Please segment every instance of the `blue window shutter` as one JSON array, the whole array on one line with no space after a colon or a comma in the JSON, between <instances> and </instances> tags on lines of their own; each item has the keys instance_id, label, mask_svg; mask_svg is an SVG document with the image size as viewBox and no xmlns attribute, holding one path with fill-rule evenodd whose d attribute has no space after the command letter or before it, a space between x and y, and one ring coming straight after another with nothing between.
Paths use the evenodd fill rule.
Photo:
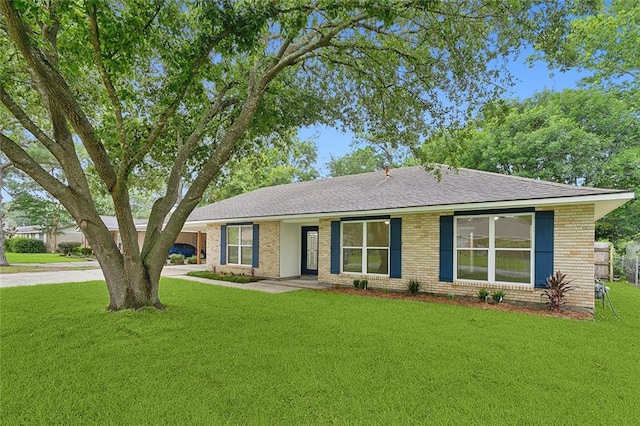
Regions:
<instances>
[{"instance_id":1,"label":"blue window shutter","mask_svg":"<svg viewBox=\"0 0 640 426\"><path fill-rule=\"evenodd\" d=\"M453 230L453 224L454 216L440 216L440 243L439 247L440 261L440 267L439 280L442 282L453 282L453 237L454 239Z\"/></svg>"},{"instance_id":2,"label":"blue window shutter","mask_svg":"<svg viewBox=\"0 0 640 426\"><path fill-rule=\"evenodd\" d=\"M535 213L535 270L534 284L535 288L545 288L546 278L554 272L554 211L540 211Z\"/></svg>"},{"instance_id":3,"label":"blue window shutter","mask_svg":"<svg viewBox=\"0 0 640 426\"><path fill-rule=\"evenodd\" d=\"M254 223L253 228L252 251L252 267L254 268L258 268L259 266L259 225Z\"/></svg>"},{"instance_id":4,"label":"blue window shutter","mask_svg":"<svg viewBox=\"0 0 640 426\"><path fill-rule=\"evenodd\" d=\"M331 221L331 243L330 266L330 274L339 274L340 272L340 221Z\"/></svg>"},{"instance_id":5,"label":"blue window shutter","mask_svg":"<svg viewBox=\"0 0 640 426\"><path fill-rule=\"evenodd\" d=\"M390 266L389 270L390 278L401 278L401 268L402 260L401 256L402 240L402 218L392 218L390 221Z\"/></svg>"},{"instance_id":6,"label":"blue window shutter","mask_svg":"<svg viewBox=\"0 0 640 426\"><path fill-rule=\"evenodd\" d=\"M227 260L226 258L227 252L227 238L226 225L222 225L220 229L220 263L221 265L225 265Z\"/></svg>"}]
</instances>

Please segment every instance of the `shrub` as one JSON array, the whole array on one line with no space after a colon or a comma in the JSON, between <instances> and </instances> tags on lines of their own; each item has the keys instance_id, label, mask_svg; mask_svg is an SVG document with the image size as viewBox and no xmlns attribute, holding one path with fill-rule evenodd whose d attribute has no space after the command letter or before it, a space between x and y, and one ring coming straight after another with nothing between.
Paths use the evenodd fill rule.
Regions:
<instances>
[{"instance_id":1,"label":"shrub","mask_svg":"<svg viewBox=\"0 0 640 426\"><path fill-rule=\"evenodd\" d=\"M494 293L491 296L494 301L498 303L502 301L503 300L505 296L505 292L501 290L499 290Z\"/></svg>"},{"instance_id":2,"label":"shrub","mask_svg":"<svg viewBox=\"0 0 640 426\"><path fill-rule=\"evenodd\" d=\"M360 288L360 280L358 279L354 279L353 281L353 285L356 289Z\"/></svg>"},{"instance_id":3,"label":"shrub","mask_svg":"<svg viewBox=\"0 0 640 426\"><path fill-rule=\"evenodd\" d=\"M21 237L15 237L8 240L10 241L11 251L17 253L46 253L46 248L44 242L38 239L25 238Z\"/></svg>"},{"instance_id":4,"label":"shrub","mask_svg":"<svg viewBox=\"0 0 640 426\"><path fill-rule=\"evenodd\" d=\"M415 295L419 292L421 286L421 282L417 279L410 279L407 284L407 288L410 294Z\"/></svg>"},{"instance_id":5,"label":"shrub","mask_svg":"<svg viewBox=\"0 0 640 426\"><path fill-rule=\"evenodd\" d=\"M74 253L75 248L76 249L80 249L81 243L77 242L62 242L58 244L58 251L64 255L69 256Z\"/></svg>"},{"instance_id":6,"label":"shrub","mask_svg":"<svg viewBox=\"0 0 640 426\"><path fill-rule=\"evenodd\" d=\"M93 253L93 251L91 247L83 247L81 250L81 254L84 256L91 256Z\"/></svg>"},{"instance_id":7,"label":"shrub","mask_svg":"<svg viewBox=\"0 0 640 426\"><path fill-rule=\"evenodd\" d=\"M13 249L12 248L11 240L10 238L6 238L4 241L4 248L5 252L12 252Z\"/></svg>"},{"instance_id":8,"label":"shrub","mask_svg":"<svg viewBox=\"0 0 640 426\"><path fill-rule=\"evenodd\" d=\"M366 290L368 287L368 280L364 279L362 280L360 280L360 288Z\"/></svg>"},{"instance_id":9,"label":"shrub","mask_svg":"<svg viewBox=\"0 0 640 426\"><path fill-rule=\"evenodd\" d=\"M558 310L567 302L563 300L567 293L575 289L575 287L569 285L573 280L566 280L566 274L562 274L559 270L546 279L546 288L541 295L541 297L546 297L549 309Z\"/></svg>"},{"instance_id":10,"label":"shrub","mask_svg":"<svg viewBox=\"0 0 640 426\"><path fill-rule=\"evenodd\" d=\"M187 258L187 263L190 264L196 264L197 262L197 257L198 256L194 255Z\"/></svg>"},{"instance_id":11,"label":"shrub","mask_svg":"<svg viewBox=\"0 0 640 426\"><path fill-rule=\"evenodd\" d=\"M216 280L245 284L251 282L256 282L261 280L261 278L253 277L244 277L229 275L224 275L218 274L214 272L208 271L192 271L187 273L188 276L191 276Z\"/></svg>"},{"instance_id":12,"label":"shrub","mask_svg":"<svg viewBox=\"0 0 640 426\"><path fill-rule=\"evenodd\" d=\"M484 289L480 289L477 294L478 299L479 299L482 301L486 301L489 295L490 294L488 290Z\"/></svg>"},{"instance_id":13,"label":"shrub","mask_svg":"<svg viewBox=\"0 0 640 426\"><path fill-rule=\"evenodd\" d=\"M185 259L183 255L178 253L174 253L169 256L170 262L171 264L175 264L180 265L184 264Z\"/></svg>"},{"instance_id":14,"label":"shrub","mask_svg":"<svg viewBox=\"0 0 640 426\"><path fill-rule=\"evenodd\" d=\"M76 257L81 257L83 256L82 251L82 247L74 247L72 251L72 255Z\"/></svg>"}]
</instances>

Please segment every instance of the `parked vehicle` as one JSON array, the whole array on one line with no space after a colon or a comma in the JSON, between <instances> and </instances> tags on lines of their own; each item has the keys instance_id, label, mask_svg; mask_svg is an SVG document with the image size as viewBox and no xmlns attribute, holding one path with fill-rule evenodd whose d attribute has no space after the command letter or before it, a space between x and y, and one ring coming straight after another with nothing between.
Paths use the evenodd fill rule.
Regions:
<instances>
[{"instance_id":1,"label":"parked vehicle","mask_svg":"<svg viewBox=\"0 0 640 426\"><path fill-rule=\"evenodd\" d=\"M180 254L187 258L195 255L196 251L196 247L190 244L184 243L175 243L170 249L168 254ZM201 259L204 259L206 256L206 252L201 249L200 254Z\"/></svg>"}]
</instances>

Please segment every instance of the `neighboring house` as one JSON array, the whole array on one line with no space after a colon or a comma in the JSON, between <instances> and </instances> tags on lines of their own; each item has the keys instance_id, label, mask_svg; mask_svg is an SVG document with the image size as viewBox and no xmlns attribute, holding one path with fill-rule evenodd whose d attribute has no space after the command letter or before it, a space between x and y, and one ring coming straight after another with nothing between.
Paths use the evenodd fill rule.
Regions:
<instances>
[{"instance_id":1,"label":"neighboring house","mask_svg":"<svg viewBox=\"0 0 640 426\"><path fill-rule=\"evenodd\" d=\"M206 234L202 229L198 228L192 230L186 225L176 239L175 243L184 243L189 244L195 247L197 252L202 250L206 250ZM109 230L119 248L123 247L116 216L100 216L105 225ZM138 244L141 249L143 246L148 219L134 219L134 223L138 234ZM198 256L197 263L200 263L200 259Z\"/></svg>"},{"instance_id":2,"label":"neighboring house","mask_svg":"<svg viewBox=\"0 0 640 426\"><path fill-rule=\"evenodd\" d=\"M36 239L43 241L47 249L47 251L52 252L57 249L57 245L61 242L77 242L83 244L84 240L84 235L75 225L71 225L59 229L53 240L52 239L45 230L38 226L22 226L16 228L15 232L12 233L12 237L18 237Z\"/></svg>"},{"instance_id":3,"label":"neighboring house","mask_svg":"<svg viewBox=\"0 0 640 426\"><path fill-rule=\"evenodd\" d=\"M540 296L546 277L556 270L566 273L578 289L568 294L568 305L574 308L592 311L594 306L594 221L633 198L633 192L572 186L466 169L451 172L443 166L441 181L420 166L391 170L389 177L382 171L264 188L193 210L185 226L193 229L207 226L207 265L209 269L281 279L316 274L319 282L349 286L354 279L368 279L370 287L405 290L408 279L419 278L424 292L474 297L479 289L505 290L507 302L543 303Z\"/></svg>"},{"instance_id":4,"label":"neighboring house","mask_svg":"<svg viewBox=\"0 0 640 426\"><path fill-rule=\"evenodd\" d=\"M107 228L110 232L114 240L120 249L122 248L122 242L118 224L116 216L99 216ZM148 220L146 219L134 219L134 224L138 232L138 242L141 248L144 239L145 231Z\"/></svg>"},{"instance_id":5,"label":"neighboring house","mask_svg":"<svg viewBox=\"0 0 640 426\"><path fill-rule=\"evenodd\" d=\"M84 247L89 247L90 245L83 233L77 226L73 225L61 229L57 236L56 245L62 242L78 242ZM184 229L176 239L176 243L187 243L202 250L206 250L206 234L197 229L192 230ZM30 238L42 240L49 251L52 251L51 242L46 232L35 226L23 226L16 229L12 236ZM100 216L105 225L108 229L119 248L121 248L121 237L116 217L114 216ZM138 243L141 248L146 233L147 219L134 219L134 223L138 231Z\"/></svg>"}]
</instances>

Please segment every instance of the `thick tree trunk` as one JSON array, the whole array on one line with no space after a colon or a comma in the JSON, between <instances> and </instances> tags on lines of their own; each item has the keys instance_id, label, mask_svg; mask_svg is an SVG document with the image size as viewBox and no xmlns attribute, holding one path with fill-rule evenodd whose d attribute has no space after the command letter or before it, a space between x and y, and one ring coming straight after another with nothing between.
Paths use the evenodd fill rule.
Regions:
<instances>
[{"instance_id":1,"label":"thick tree trunk","mask_svg":"<svg viewBox=\"0 0 640 426\"><path fill-rule=\"evenodd\" d=\"M50 253L56 253L57 247L57 228L53 227L52 229L51 227L47 233L47 237L49 242L50 247L49 249Z\"/></svg>"},{"instance_id":2,"label":"thick tree trunk","mask_svg":"<svg viewBox=\"0 0 640 426\"><path fill-rule=\"evenodd\" d=\"M104 274L109 296L109 304L107 309L111 311L117 311L125 309L139 309L145 307L153 307L159 309L165 309L158 296L159 274L150 274L149 268L127 258L118 252L114 253L109 250L98 250L96 255Z\"/></svg>"},{"instance_id":3,"label":"thick tree trunk","mask_svg":"<svg viewBox=\"0 0 640 426\"><path fill-rule=\"evenodd\" d=\"M118 311L124 309L139 309L148 306L164 310L164 306L160 301L158 294L158 288L163 262L158 265L153 264L149 266L144 265L139 261L134 260L135 256L131 257L121 254L118 250L114 252L110 249L96 251L96 256L103 272L109 294L109 305L107 309L111 311Z\"/></svg>"},{"instance_id":4,"label":"thick tree trunk","mask_svg":"<svg viewBox=\"0 0 640 426\"><path fill-rule=\"evenodd\" d=\"M4 235L4 214L2 210L2 205L0 201L0 266L9 266L8 260L7 260L4 247L5 238Z\"/></svg>"},{"instance_id":5,"label":"thick tree trunk","mask_svg":"<svg viewBox=\"0 0 640 426\"><path fill-rule=\"evenodd\" d=\"M92 248L103 272L109 297L108 311L116 311L126 309L137 309L147 306L163 309L164 307L158 298L158 288L160 273L164 264L164 258L159 256L147 265L142 261L137 244L133 247L123 246L123 252L121 253L113 238L112 234L108 231L97 214L93 215L89 212L85 212L86 217L93 217L92 220L79 220L78 223ZM122 227L122 232L137 233L136 228ZM123 235L121 239L131 241L132 236Z\"/></svg>"},{"instance_id":6,"label":"thick tree trunk","mask_svg":"<svg viewBox=\"0 0 640 426\"><path fill-rule=\"evenodd\" d=\"M9 266L6 256L4 246L5 237L4 236L4 212L3 205L2 188L2 184L4 176L4 170L12 163L8 162L0 166L0 266Z\"/></svg>"}]
</instances>

